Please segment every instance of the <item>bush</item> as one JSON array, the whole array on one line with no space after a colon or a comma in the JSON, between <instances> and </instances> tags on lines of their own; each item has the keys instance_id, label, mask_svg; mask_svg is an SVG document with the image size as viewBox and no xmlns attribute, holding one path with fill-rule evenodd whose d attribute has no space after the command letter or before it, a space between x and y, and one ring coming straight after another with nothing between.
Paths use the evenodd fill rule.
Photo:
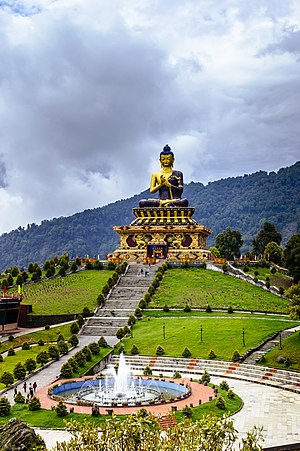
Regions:
<instances>
[{"instance_id":1,"label":"bush","mask_svg":"<svg viewBox=\"0 0 300 451\"><path fill-rule=\"evenodd\" d=\"M3 362L3 357L1 353L0 356L0 362Z\"/></svg>"},{"instance_id":2,"label":"bush","mask_svg":"<svg viewBox=\"0 0 300 451\"><path fill-rule=\"evenodd\" d=\"M106 297L108 294L110 290L109 286L106 284L102 289L102 294Z\"/></svg>"},{"instance_id":3,"label":"bush","mask_svg":"<svg viewBox=\"0 0 300 451\"><path fill-rule=\"evenodd\" d=\"M15 350L12 348L10 348L7 353L7 356L14 356L15 354Z\"/></svg>"},{"instance_id":4,"label":"bush","mask_svg":"<svg viewBox=\"0 0 300 451\"><path fill-rule=\"evenodd\" d=\"M41 405L40 400L36 397L35 396L31 398L28 404L28 407L30 411L35 411L41 409Z\"/></svg>"},{"instance_id":5,"label":"bush","mask_svg":"<svg viewBox=\"0 0 300 451\"><path fill-rule=\"evenodd\" d=\"M108 344L102 335L98 341L99 346L103 348L106 348L110 346Z\"/></svg>"},{"instance_id":6,"label":"bush","mask_svg":"<svg viewBox=\"0 0 300 451\"><path fill-rule=\"evenodd\" d=\"M182 356L186 358L190 357L192 355L190 351L186 346L183 351Z\"/></svg>"},{"instance_id":7,"label":"bush","mask_svg":"<svg viewBox=\"0 0 300 451\"><path fill-rule=\"evenodd\" d=\"M147 307L147 303L143 298L139 303L139 308L142 309L146 309Z\"/></svg>"},{"instance_id":8,"label":"bush","mask_svg":"<svg viewBox=\"0 0 300 451\"><path fill-rule=\"evenodd\" d=\"M77 336L78 335L72 334L69 340L68 341L73 347L77 346L79 342L79 340Z\"/></svg>"},{"instance_id":9,"label":"bush","mask_svg":"<svg viewBox=\"0 0 300 451\"><path fill-rule=\"evenodd\" d=\"M183 311L187 313L187 312L191 312L191 308L189 304L187 302L185 306L183 309Z\"/></svg>"},{"instance_id":10,"label":"bush","mask_svg":"<svg viewBox=\"0 0 300 451\"><path fill-rule=\"evenodd\" d=\"M227 395L229 399L233 399L235 397L235 393L230 389L229 388Z\"/></svg>"},{"instance_id":11,"label":"bush","mask_svg":"<svg viewBox=\"0 0 300 451\"><path fill-rule=\"evenodd\" d=\"M176 370L173 375L173 378L176 379L180 379L181 377L181 373L177 370Z\"/></svg>"},{"instance_id":12,"label":"bush","mask_svg":"<svg viewBox=\"0 0 300 451\"><path fill-rule=\"evenodd\" d=\"M19 390L16 395L14 397L14 402L20 404L24 404L25 402L25 398L21 393Z\"/></svg>"},{"instance_id":13,"label":"bush","mask_svg":"<svg viewBox=\"0 0 300 451\"><path fill-rule=\"evenodd\" d=\"M8 341L10 341L10 342L14 340L14 336L13 335L9 335L8 337Z\"/></svg>"},{"instance_id":14,"label":"bush","mask_svg":"<svg viewBox=\"0 0 300 451\"><path fill-rule=\"evenodd\" d=\"M86 361L89 362L92 360L92 354L88 346L86 346L82 349L81 353L82 352L84 356Z\"/></svg>"},{"instance_id":15,"label":"bush","mask_svg":"<svg viewBox=\"0 0 300 451\"><path fill-rule=\"evenodd\" d=\"M107 265L107 269L110 270L115 270L116 266L115 263L114 263L111 261L109 261Z\"/></svg>"},{"instance_id":16,"label":"bush","mask_svg":"<svg viewBox=\"0 0 300 451\"><path fill-rule=\"evenodd\" d=\"M152 282L152 285L156 290L159 286L159 282L160 282L158 278L156 276Z\"/></svg>"},{"instance_id":17,"label":"bush","mask_svg":"<svg viewBox=\"0 0 300 451\"><path fill-rule=\"evenodd\" d=\"M139 350L136 345L133 345L130 352L131 355L137 355L139 354Z\"/></svg>"},{"instance_id":18,"label":"bush","mask_svg":"<svg viewBox=\"0 0 300 451\"><path fill-rule=\"evenodd\" d=\"M45 365L48 361L49 359L49 355L46 351L42 351L44 352L39 353L36 358L37 363L40 364L41 364L41 366Z\"/></svg>"},{"instance_id":19,"label":"bush","mask_svg":"<svg viewBox=\"0 0 300 451\"><path fill-rule=\"evenodd\" d=\"M163 308L164 313L165 312L169 312L170 310L167 304L165 304Z\"/></svg>"},{"instance_id":20,"label":"bush","mask_svg":"<svg viewBox=\"0 0 300 451\"><path fill-rule=\"evenodd\" d=\"M227 310L228 315L229 314L232 314L234 311L232 307L230 305Z\"/></svg>"},{"instance_id":21,"label":"bush","mask_svg":"<svg viewBox=\"0 0 300 451\"><path fill-rule=\"evenodd\" d=\"M134 313L135 317L140 318L143 316L143 313L141 309L140 308L136 308Z\"/></svg>"},{"instance_id":22,"label":"bush","mask_svg":"<svg viewBox=\"0 0 300 451\"><path fill-rule=\"evenodd\" d=\"M74 357L77 363L78 367L82 367L81 368L85 366L86 362L86 360L84 354L80 351L81 352L76 353Z\"/></svg>"},{"instance_id":23,"label":"bush","mask_svg":"<svg viewBox=\"0 0 300 451\"><path fill-rule=\"evenodd\" d=\"M272 267L270 270L270 272L274 275L276 272L277 271L275 267Z\"/></svg>"},{"instance_id":24,"label":"bush","mask_svg":"<svg viewBox=\"0 0 300 451\"><path fill-rule=\"evenodd\" d=\"M267 289L271 288L269 287L271 286L269 281L266 281L266 285L265 283Z\"/></svg>"},{"instance_id":25,"label":"bush","mask_svg":"<svg viewBox=\"0 0 300 451\"><path fill-rule=\"evenodd\" d=\"M210 305L208 303L207 306L205 310L207 313L211 313L212 311L212 309Z\"/></svg>"},{"instance_id":26,"label":"bush","mask_svg":"<svg viewBox=\"0 0 300 451\"><path fill-rule=\"evenodd\" d=\"M75 322L71 324L70 328L70 332L73 336L73 334L77 334L78 333L80 329L78 324L79 323Z\"/></svg>"},{"instance_id":27,"label":"bush","mask_svg":"<svg viewBox=\"0 0 300 451\"><path fill-rule=\"evenodd\" d=\"M223 390L227 391L229 390L229 386L227 382L224 380L220 383L220 388Z\"/></svg>"},{"instance_id":28,"label":"bush","mask_svg":"<svg viewBox=\"0 0 300 451\"><path fill-rule=\"evenodd\" d=\"M44 346L44 342L41 338L38 342L39 347L40 346Z\"/></svg>"},{"instance_id":29,"label":"bush","mask_svg":"<svg viewBox=\"0 0 300 451\"><path fill-rule=\"evenodd\" d=\"M240 359L240 355L238 351L236 350L235 350L232 356L232 359L230 359L234 362L238 362Z\"/></svg>"},{"instance_id":30,"label":"bush","mask_svg":"<svg viewBox=\"0 0 300 451\"><path fill-rule=\"evenodd\" d=\"M99 306L103 305L105 302L105 298L103 294L101 294L103 293L99 294L97 298L97 302Z\"/></svg>"},{"instance_id":31,"label":"bush","mask_svg":"<svg viewBox=\"0 0 300 451\"><path fill-rule=\"evenodd\" d=\"M30 344L28 342L24 342L22 346L22 350L29 350L30 348Z\"/></svg>"},{"instance_id":32,"label":"bush","mask_svg":"<svg viewBox=\"0 0 300 451\"><path fill-rule=\"evenodd\" d=\"M51 345L50 345L48 349L48 353L52 361L53 360L59 360L60 354L59 348L57 346Z\"/></svg>"},{"instance_id":33,"label":"bush","mask_svg":"<svg viewBox=\"0 0 300 451\"><path fill-rule=\"evenodd\" d=\"M93 342L88 345L88 346L90 350L93 355L98 355L100 351L100 347L98 343L94 342Z\"/></svg>"},{"instance_id":34,"label":"bush","mask_svg":"<svg viewBox=\"0 0 300 451\"><path fill-rule=\"evenodd\" d=\"M148 293L151 297L155 292L155 288L152 286L150 286L148 290Z\"/></svg>"},{"instance_id":35,"label":"bush","mask_svg":"<svg viewBox=\"0 0 300 451\"><path fill-rule=\"evenodd\" d=\"M82 315L84 318L90 315L90 309L88 307L84 307L82 313ZM78 322L78 317L77 320Z\"/></svg>"},{"instance_id":36,"label":"bush","mask_svg":"<svg viewBox=\"0 0 300 451\"><path fill-rule=\"evenodd\" d=\"M135 324L136 323L136 319L134 315L130 314L128 318L128 325L131 326Z\"/></svg>"},{"instance_id":37,"label":"bush","mask_svg":"<svg viewBox=\"0 0 300 451\"><path fill-rule=\"evenodd\" d=\"M4 396L0 398L0 416L5 416L9 415L11 407L9 400L8 401L7 397Z\"/></svg>"},{"instance_id":38,"label":"bush","mask_svg":"<svg viewBox=\"0 0 300 451\"><path fill-rule=\"evenodd\" d=\"M285 291L285 290L281 285L279 288L279 293L282 297L284 295Z\"/></svg>"},{"instance_id":39,"label":"bush","mask_svg":"<svg viewBox=\"0 0 300 451\"><path fill-rule=\"evenodd\" d=\"M210 350L208 357L210 359L215 359L216 357L216 355L213 350Z\"/></svg>"},{"instance_id":40,"label":"bush","mask_svg":"<svg viewBox=\"0 0 300 451\"><path fill-rule=\"evenodd\" d=\"M209 383L210 381L210 375L205 369L204 372L201 378L201 382L204 383L204 382Z\"/></svg>"},{"instance_id":41,"label":"bush","mask_svg":"<svg viewBox=\"0 0 300 451\"><path fill-rule=\"evenodd\" d=\"M125 336L125 333L123 328L119 328L116 333L116 337L120 340Z\"/></svg>"},{"instance_id":42,"label":"bush","mask_svg":"<svg viewBox=\"0 0 300 451\"><path fill-rule=\"evenodd\" d=\"M73 371L73 367L71 366L69 362L66 362L66 363L62 365L60 372L61 377L64 378L71 378L72 376Z\"/></svg>"},{"instance_id":43,"label":"bush","mask_svg":"<svg viewBox=\"0 0 300 451\"><path fill-rule=\"evenodd\" d=\"M218 397L216 401L216 407L222 410L225 410L226 406L224 398L222 396L218 396Z\"/></svg>"},{"instance_id":44,"label":"bush","mask_svg":"<svg viewBox=\"0 0 300 451\"><path fill-rule=\"evenodd\" d=\"M243 272L247 273L248 271L249 273L249 268L246 264L243 268Z\"/></svg>"},{"instance_id":45,"label":"bush","mask_svg":"<svg viewBox=\"0 0 300 451\"><path fill-rule=\"evenodd\" d=\"M68 353L69 349L67 344L64 340L60 340L57 344L57 346L61 355L64 355Z\"/></svg>"},{"instance_id":46,"label":"bush","mask_svg":"<svg viewBox=\"0 0 300 451\"><path fill-rule=\"evenodd\" d=\"M14 377L12 373L8 372L3 372L1 376L0 381L1 383L5 384L6 387L10 386L14 381Z\"/></svg>"},{"instance_id":47,"label":"bush","mask_svg":"<svg viewBox=\"0 0 300 451\"><path fill-rule=\"evenodd\" d=\"M78 314L76 319L79 327L81 328L83 325L85 321L84 320L83 316L80 314Z\"/></svg>"},{"instance_id":48,"label":"bush","mask_svg":"<svg viewBox=\"0 0 300 451\"><path fill-rule=\"evenodd\" d=\"M57 344L59 341L64 341L65 340L63 334L60 333L58 336L56 342L57 340Z\"/></svg>"},{"instance_id":49,"label":"bush","mask_svg":"<svg viewBox=\"0 0 300 451\"><path fill-rule=\"evenodd\" d=\"M150 376L152 375L152 371L150 367L148 366L146 366L143 372L143 375L146 376Z\"/></svg>"},{"instance_id":50,"label":"bush","mask_svg":"<svg viewBox=\"0 0 300 451\"><path fill-rule=\"evenodd\" d=\"M55 409L57 416L62 417L68 415L67 407L66 406L63 402L64 401L59 401L58 405L55 408Z\"/></svg>"},{"instance_id":51,"label":"bush","mask_svg":"<svg viewBox=\"0 0 300 451\"><path fill-rule=\"evenodd\" d=\"M156 350L156 354L157 356L161 356L165 354L164 348L163 347L159 345Z\"/></svg>"},{"instance_id":52,"label":"bush","mask_svg":"<svg viewBox=\"0 0 300 451\"><path fill-rule=\"evenodd\" d=\"M254 283L258 283L258 278L255 276L253 279L253 281Z\"/></svg>"},{"instance_id":53,"label":"bush","mask_svg":"<svg viewBox=\"0 0 300 451\"><path fill-rule=\"evenodd\" d=\"M186 418L191 418L192 416L192 408L186 405L182 410L182 415Z\"/></svg>"},{"instance_id":54,"label":"bush","mask_svg":"<svg viewBox=\"0 0 300 451\"><path fill-rule=\"evenodd\" d=\"M144 296L144 300L145 300L148 305L151 300L151 297L149 293L146 293Z\"/></svg>"},{"instance_id":55,"label":"bush","mask_svg":"<svg viewBox=\"0 0 300 451\"><path fill-rule=\"evenodd\" d=\"M37 363L36 363L35 359L32 358L28 358L25 362L25 364L24 365L28 373L29 373L33 372L36 368L37 367Z\"/></svg>"}]
</instances>

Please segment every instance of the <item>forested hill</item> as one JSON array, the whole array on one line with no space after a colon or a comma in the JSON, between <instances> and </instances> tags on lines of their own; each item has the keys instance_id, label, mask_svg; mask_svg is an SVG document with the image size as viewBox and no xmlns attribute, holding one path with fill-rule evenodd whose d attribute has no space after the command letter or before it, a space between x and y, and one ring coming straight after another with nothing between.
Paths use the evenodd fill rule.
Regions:
<instances>
[{"instance_id":1,"label":"forested hill","mask_svg":"<svg viewBox=\"0 0 300 451\"><path fill-rule=\"evenodd\" d=\"M203 224L211 228L213 233L208 241L208 246L214 244L215 236L229 226L238 230L243 234L244 243L244 250L250 249L252 240L266 220L272 222L283 236L283 244L287 241L291 235L300 231L300 161L292 166L269 173L261 171L250 175L224 179L210 183L206 186L200 183L190 183L185 187L184 196L188 198L190 205L196 208L194 216L198 223ZM70 216L49 220L45 220L39 225L32 224L25 229L21 227L11 232L0 236L0 269L2 270L15 264L19 266L27 266L30 261L41 263L55 255L61 255L67 252L72 256L99 256L103 259L106 254L113 251L119 243L119 237L112 229L113 225L129 225L133 219L132 208L138 206L138 200L149 196L150 192L146 191L129 199L121 200L103 207L84 211Z\"/></svg>"}]
</instances>

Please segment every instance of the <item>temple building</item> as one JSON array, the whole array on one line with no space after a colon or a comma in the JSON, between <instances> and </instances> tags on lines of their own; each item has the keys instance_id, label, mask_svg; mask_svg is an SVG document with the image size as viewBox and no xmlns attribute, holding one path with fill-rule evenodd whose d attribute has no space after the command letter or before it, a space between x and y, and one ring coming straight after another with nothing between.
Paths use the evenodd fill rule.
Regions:
<instances>
[{"instance_id":1,"label":"temple building","mask_svg":"<svg viewBox=\"0 0 300 451\"><path fill-rule=\"evenodd\" d=\"M207 227L199 224L192 218L195 209L189 206L187 199L182 198L183 188L183 173L173 169L175 159L170 147L166 145L160 155L161 170L151 175L150 194L158 193L158 199L141 199L138 208L132 208L135 218L130 225L116 226L112 229L120 235L120 245L108 258L114 262L131 261L155 263L156 259L166 259L176 262L184 262L201 261L211 258L210 252L206 248L206 238L213 232Z\"/></svg>"}]
</instances>

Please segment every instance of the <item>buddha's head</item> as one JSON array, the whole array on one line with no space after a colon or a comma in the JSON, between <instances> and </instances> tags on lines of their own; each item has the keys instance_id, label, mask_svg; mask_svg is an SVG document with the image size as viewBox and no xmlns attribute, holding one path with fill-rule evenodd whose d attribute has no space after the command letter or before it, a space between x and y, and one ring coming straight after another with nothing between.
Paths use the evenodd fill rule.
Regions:
<instances>
[{"instance_id":1,"label":"buddha's head","mask_svg":"<svg viewBox=\"0 0 300 451\"><path fill-rule=\"evenodd\" d=\"M163 150L160 154L160 159L161 167L171 167L172 169L175 159L174 154L168 144L163 148Z\"/></svg>"}]
</instances>

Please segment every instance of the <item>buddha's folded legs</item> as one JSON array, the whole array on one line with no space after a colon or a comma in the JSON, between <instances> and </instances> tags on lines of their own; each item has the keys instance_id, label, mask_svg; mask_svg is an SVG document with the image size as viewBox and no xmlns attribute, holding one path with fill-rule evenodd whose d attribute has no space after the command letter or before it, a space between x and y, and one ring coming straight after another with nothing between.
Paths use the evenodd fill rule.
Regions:
<instances>
[{"instance_id":1,"label":"buddha's folded legs","mask_svg":"<svg viewBox=\"0 0 300 451\"><path fill-rule=\"evenodd\" d=\"M143 199L139 201L139 207L141 208L162 207L188 207L188 200L186 199L180 199L166 200L162 201L159 199Z\"/></svg>"}]
</instances>

